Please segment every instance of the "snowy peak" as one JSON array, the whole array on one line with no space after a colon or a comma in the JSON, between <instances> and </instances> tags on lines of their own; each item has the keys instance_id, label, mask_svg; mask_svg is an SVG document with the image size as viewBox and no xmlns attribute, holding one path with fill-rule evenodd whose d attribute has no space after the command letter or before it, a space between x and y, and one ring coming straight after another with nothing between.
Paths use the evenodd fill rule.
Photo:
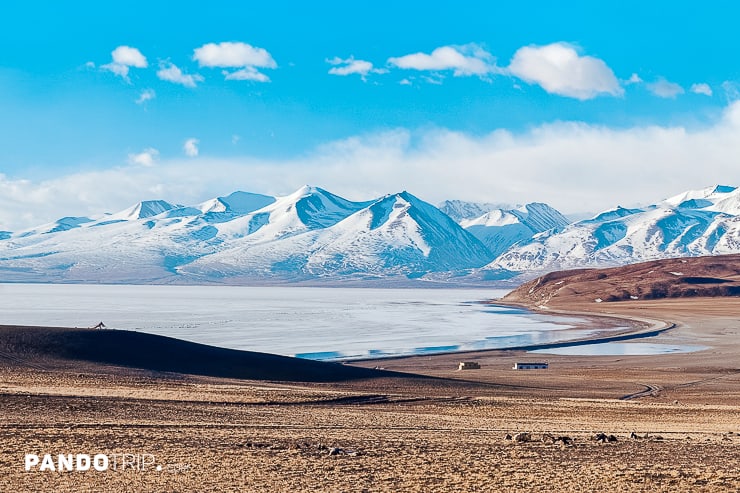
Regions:
<instances>
[{"instance_id":1,"label":"snowy peak","mask_svg":"<svg viewBox=\"0 0 740 493\"><path fill-rule=\"evenodd\" d=\"M23 231L17 234L18 237L25 237L38 234L48 234L61 232L71 230L93 222L93 219L86 217L79 217L70 216L61 218L54 222L42 225L32 229ZM14 235L8 231L5 239L9 238ZM3 239L3 232L0 232L0 239Z\"/></svg>"},{"instance_id":2,"label":"snowy peak","mask_svg":"<svg viewBox=\"0 0 740 493\"><path fill-rule=\"evenodd\" d=\"M546 204L534 202L517 209L509 211L519 218L520 222L535 232L538 233L557 228L562 228L566 226L570 223L560 212Z\"/></svg>"},{"instance_id":3,"label":"snowy peak","mask_svg":"<svg viewBox=\"0 0 740 493\"><path fill-rule=\"evenodd\" d=\"M240 191L236 191L226 196L214 198L195 207L205 214L210 213L230 213L236 215L241 215L250 213L272 204L276 201L275 197L251 193Z\"/></svg>"},{"instance_id":4,"label":"snowy peak","mask_svg":"<svg viewBox=\"0 0 740 493\"><path fill-rule=\"evenodd\" d=\"M163 200L146 200L138 203L124 210L106 217L106 220L122 220L126 221L149 218L180 207Z\"/></svg>"},{"instance_id":5,"label":"snowy peak","mask_svg":"<svg viewBox=\"0 0 740 493\"><path fill-rule=\"evenodd\" d=\"M595 267L619 265L640 261L676 257L726 254L740 252L740 189L722 185L684 192L644 208L628 209L621 207L608 210L592 218L572 224L560 230L555 229L538 235L531 242L514 245L496 259L490 266L519 271L534 271L584 267Z\"/></svg>"},{"instance_id":6,"label":"snowy peak","mask_svg":"<svg viewBox=\"0 0 740 493\"><path fill-rule=\"evenodd\" d=\"M301 223L310 229L325 228L337 223L357 211L366 206L365 202L358 203L349 201L320 188L316 187L305 186L294 193L280 200L281 205L285 204L283 211L290 214L293 210Z\"/></svg>"},{"instance_id":7,"label":"snowy peak","mask_svg":"<svg viewBox=\"0 0 740 493\"><path fill-rule=\"evenodd\" d=\"M732 196L736 196L740 193L736 187L721 185L716 185L697 190L690 190L669 198L662 202L668 205L674 207L700 208L709 207L720 201L726 200Z\"/></svg>"},{"instance_id":8,"label":"snowy peak","mask_svg":"<svg viewBox=\"0 0 740 493\"><path fill-rule=\"evenodd\" d=\"M308 271L317 272L320 266L331 265L335 273L356 275L362 272L379 275L383 272L413 277L422 275L426 273L475 268L485 265L491 257L484 246L449 217L430 204L405 191L396 194L386 195L322 232L314 242L316 249L307 259L305 267Z\"/></svg>"},{"instance_id":9,"label":"snowy peak","mask_svg":"<svg viewBox=\"0 0 740 493\"><path fill-rule=\"evenodd\" d=\"M557 210L544 203L532 203L513 209L494 209L477 218L462 220L460 224L484 244L495 258L512 245L528 241L534 236L545 231L562 229L569 224L568 220Z\"/></svg>"},{"instance_id":10,"label":"snowy peak","mask_svg":"<svg viewBox=\"0 0 740 493\"><path fill-rule=\"evenodd\" d=\"M583 222L590 222L597 223L619 219L627 216L644 212L644 209L629 209L618 206L615 208L607 210L598 214L593 218L582 221Z\"/></svg>"},{"instance_id":11,"label":"snowy peak","mask_svg":"<svg viewBox=\"0 0 740 493\"><path fill-rule=\"evenodd\" d=\"M478 218L489 212L497 209L502 210L506 210L521 207L518 205L500 204L488 203L477 203L458 200L446 200L437 205L438 209L459 223L464 220Z\"/></svg>"}]
</instances>

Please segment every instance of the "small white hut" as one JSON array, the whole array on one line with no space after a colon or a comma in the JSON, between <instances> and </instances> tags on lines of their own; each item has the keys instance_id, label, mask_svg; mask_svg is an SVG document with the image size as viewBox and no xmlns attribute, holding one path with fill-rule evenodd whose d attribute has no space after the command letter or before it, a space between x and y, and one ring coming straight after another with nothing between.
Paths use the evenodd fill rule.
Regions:
<instances>
[{"instance_id":1,"label":"small white hut","mask_svg":"<svg viewBox=\"0 0 740 493\"><path fill-rule=\"evenodd\" d=\"M480 364L477 362L465 361L467 362L460 362L459 365L458 370L480 369Z\"/></svg>"}]
</instances>

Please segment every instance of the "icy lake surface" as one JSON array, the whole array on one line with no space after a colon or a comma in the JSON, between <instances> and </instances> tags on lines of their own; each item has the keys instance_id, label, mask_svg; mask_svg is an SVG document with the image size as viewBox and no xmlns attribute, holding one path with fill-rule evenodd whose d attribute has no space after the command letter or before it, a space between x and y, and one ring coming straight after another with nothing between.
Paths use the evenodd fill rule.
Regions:
<instances>
[{"instance_id":1,"label":"icy lake surface","mask_svg":"<svg viewBox=\"0 0 740 493\"><path fill-rule=\"evenodd\" d=\"M282 287L183 286L0 284L0 324L90 327L102 321L110 328L131 329L229 348L268 352L323 360L432 353L543 344L585 337L596 332L599 328L575 327L586 322L573 317L547 317L512 308L482 304L481 301L503 296L507 291L475 289L382 289Z\"/></svg>"}]
</instances>

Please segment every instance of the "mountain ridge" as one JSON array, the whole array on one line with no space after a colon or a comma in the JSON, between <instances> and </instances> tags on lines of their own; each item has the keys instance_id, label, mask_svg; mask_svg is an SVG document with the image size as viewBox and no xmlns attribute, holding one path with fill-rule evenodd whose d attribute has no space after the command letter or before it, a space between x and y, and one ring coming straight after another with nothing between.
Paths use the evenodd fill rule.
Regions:
<instances>
[{"instance_id":1,"label":"mountain ridge","mask_svg":"<svg viewBox=\"0 0 740 493\"><path fill-rule=\"evenodd\" d=\"M180 205L161 200L142 201L119 212L89 217L67 216L50 223L14 233L0 231L0 275L5 282L208 283L298 283L348 281L356 282L412 280L469 284L517 282L543 272L567 268L601 267L669 257L740 253L740 189L720 185L681 193L644 207L630 209L618 206L573 224L549 205L535 202L509 209L493 208L478 216L457 220L405 190L372 200L353 202L318 187L305 186L288 195L275 197L238 191L193 205ZM457 213L471 215L494 205L447 201L457 206Z\"/></svg>"}]
</instances>

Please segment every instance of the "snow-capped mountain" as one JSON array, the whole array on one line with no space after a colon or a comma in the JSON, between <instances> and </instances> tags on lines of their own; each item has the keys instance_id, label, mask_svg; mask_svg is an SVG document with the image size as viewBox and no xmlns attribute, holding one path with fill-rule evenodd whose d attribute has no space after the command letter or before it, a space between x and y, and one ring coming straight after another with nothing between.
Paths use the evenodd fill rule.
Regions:
<instances>
[{"instance_id":1,"label":"snow-capped mountain","mask_svg":"<svg viewBox=\"0 0 740 493\"><path fill-rule=\"evenodd\" d=\"M275 197L239 192L186 207L159 200L143 201L117 213L86 217L65 217L53 222L19 232L0 232L0 281L40 282L195 283L223 282L234 283L331 280L414 279L473 281L509 279L516 272L537 272L572 267L617 265L658 258L740 253L740 189L721 186L686 192L644 208L629 209L618 207L573 224L549 206L537 202L509 210L498 208L458 222L447 214L407 192L387 195L372 201L353 202L316 187L306 186L287 196ZM457 215L474 211L459 205Z\"/></svg>"},{"instance_id":2,"label":"snow-capped mountain","mask_svg":"<svg viewBox=\"0 0 740 493\"><path fill-rule=\"evenodd\" d=\"M547 231L559 231L570 223L559 211L543 203L530 203L515 209L494 209L474 219L464 219L459 222L461 226L481 241L489 250L495 258L515 244L529 241L534 235Z\"/></svg>"},{"instance_id":3,"label":"snow-capped mountain","mask_svg":"<svg viewBox=\"0 0 740 493\"><path fill-rule=\"evenodd\" d=\"M398 275L416 277L427 273L471 268L486 264L491 257L483 245L438 209L406 192L387 196L370 203L347 202L318 189L300 191L293 195L277 201L267 224L261 230L234 241L229 248L197 260L181 269L185 274L208 278L226 276L317 278L344 276L379 276ZM311 209L301 213L301 204L312 204ZM305 215L322 210L323 214L310 217Z\"/></svg>"},{"instance_id":4,"label":"snow-capped mountain","mask_svg":"<svg viewBox=\"0 0 740 493\"><path fill-rule=\"evenodd\" d=\"M487 213L496 209L512 209L521 207L521 205L500 204L490 203L478 203L459 200L446 200L437 205L438 209L459 223L464 220L477 218Z\"/></svg>"},{"instance_id":5,"label":"snow-capped mountain","mask_svg":"<svg viewBox=\"0 0 740 493\"><path fill-rule=\"evenodd\" d=\"M606 211L592 218L574 223L562 229L549 231L536 235L530 242L513 246L491 263L489 267L510 269L516 271L537 271L590 266L604 266L619 265L646 260L675 257L724 254L740 252L740 190L734 187L715 186L703 189L685 192L644 208L628 209L620 207Z\"/></svg>"},{"instance_id":6,"label":"snow-capped mountain","mask_svg":"<svg viewBox=\"0 0 740 493\"><path fill-rule=\"evenodd\" d=\"M58 282L174 282L247 281L257 279L301 280L318 278L417 277L430 273L482 267L493 259L486 248L473 236L433 206L405 192L366 202L352 202L315 187L303 187L291 195L275 197L237 192L192 206L175 205L162 201L144 201L118 213L89 218L65 218L44 226L9 235L0 241L0 275L5 281L16 280Z\"/></svg>"}]
</instances>

